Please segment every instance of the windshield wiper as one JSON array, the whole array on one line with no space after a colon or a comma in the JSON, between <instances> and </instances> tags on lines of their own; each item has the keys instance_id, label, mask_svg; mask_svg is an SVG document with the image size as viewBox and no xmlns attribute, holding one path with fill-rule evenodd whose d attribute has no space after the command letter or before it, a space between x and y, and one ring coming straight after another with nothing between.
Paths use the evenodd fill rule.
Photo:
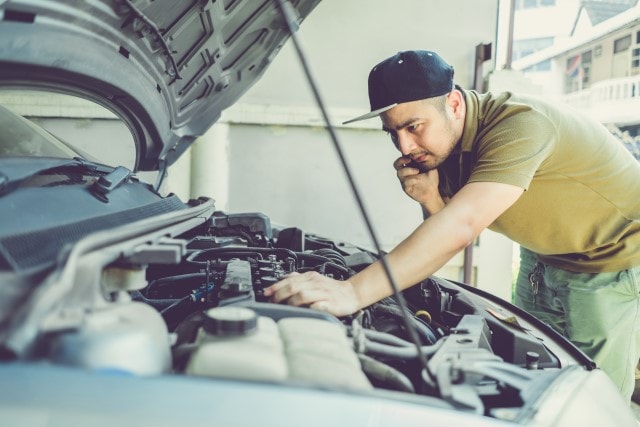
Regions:
<instances>
[{"instance_id":1,"label":"windshield wiper","mask_svg":"<svg viewBox=\"0 0 640 427\"><path fill-rule=\"evenodd\" d=\"M94 196L105 203L108 202L107 194L109 193L126 181L132 176L132 171L122 166L119 166L108 174L101 176L98 180L93 183L89 189Z\"/></svg>"},{"instance_id":2,"label":"windshield wiper","mask_svg":"<svg viewBox=\"0 0 640 427\"><path fill-rule=\"evenodd\" d=\"M113 171L113 167L109 167L101 164L88 161L79 157L69 159L51 158L6 158L0 159L0 196L6 195L16 189L24 182L38 175L46 173L53 173L70 169L100 174L105 174Z\"/></svg>"}]
</instances>

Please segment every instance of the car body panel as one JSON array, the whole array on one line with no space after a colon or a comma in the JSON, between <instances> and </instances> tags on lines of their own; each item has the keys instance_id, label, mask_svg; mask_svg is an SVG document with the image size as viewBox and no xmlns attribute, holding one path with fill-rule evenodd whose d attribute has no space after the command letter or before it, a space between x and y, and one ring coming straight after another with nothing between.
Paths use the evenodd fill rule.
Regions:
<instances>
[{"instance_id":1,"label":"car body panel","mask_svg":"<svg viewBox=\"0 0 640 427\"><path fill-rule=\"evenodd\" d=\"M222 111L231 105L257 81L289 36L275 1L266 0L220 1L174 0L138 1L125 0L80 2L72 0L10 0L0 4L0 86L45 88L88 98L110 109L124 120L133 134L137 149L136 170L156 170L173 162L220 117ZM300 23L320 0L300 0L291 3Z\"/></svg>"}]
</instances>

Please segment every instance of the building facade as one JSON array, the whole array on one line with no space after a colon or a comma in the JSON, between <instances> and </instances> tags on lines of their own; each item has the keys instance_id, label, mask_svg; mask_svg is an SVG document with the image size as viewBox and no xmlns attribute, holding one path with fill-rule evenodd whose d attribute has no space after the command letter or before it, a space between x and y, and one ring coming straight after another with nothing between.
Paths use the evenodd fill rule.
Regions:
<instances>
[{"instance_id":1,"label":"building facade","mask_svg":"<svg viewBox=\"0 0 640 427\"><path fill-rule=\"evenodd\" d=\"M514 68L520 70L539 90L539 94L562 101L585 112L608 126L626 142L631 150L637 154L637 138L640 132L640 50L640 4L636 1L581 1L575 12L570 37L556 40L553 45L516 59L513 63ZM516 13L515 26L520 21Z\"/></svg>"}]
</instances>

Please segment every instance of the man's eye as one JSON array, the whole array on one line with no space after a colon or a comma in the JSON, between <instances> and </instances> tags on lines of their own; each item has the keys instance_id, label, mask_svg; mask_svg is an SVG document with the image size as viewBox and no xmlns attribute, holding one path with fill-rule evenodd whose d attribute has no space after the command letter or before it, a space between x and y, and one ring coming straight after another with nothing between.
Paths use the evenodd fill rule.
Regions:
<instances>
[{"instance_id":1,"label":"man's eye","mask_svg":"<svg viewBox=\"0 0 640 427\"><path fill-rule=\"evenodd\" d=\"M419 126L419 124L415 124L407 126L407 130L410 132L412 132L416 131Z\"/></svg>"}]
</instances>

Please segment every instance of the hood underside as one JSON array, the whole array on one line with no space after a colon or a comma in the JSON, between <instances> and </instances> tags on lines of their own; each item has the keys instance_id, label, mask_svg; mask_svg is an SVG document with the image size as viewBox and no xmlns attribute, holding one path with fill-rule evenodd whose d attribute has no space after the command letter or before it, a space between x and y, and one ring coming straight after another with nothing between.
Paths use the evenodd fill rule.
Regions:
<instances>
[{"instance_id":1,"label":"hood underside","mask_svg":"<svg viewBox=\"0 0 640 427\"><path fill-rule=\"evenodd\" d=\"M104 105L123 119L133 134L137 149L136 170L154 170L174 162L198 136L202 135L220 116L222 111L231 105L257 81L290 35L276 0L10 0L0 3L0 86L14 88L40 88L80 96ZM295 0L290 2L298 23L307 16L320 0Z\"/></svg>"}]
</instances>

